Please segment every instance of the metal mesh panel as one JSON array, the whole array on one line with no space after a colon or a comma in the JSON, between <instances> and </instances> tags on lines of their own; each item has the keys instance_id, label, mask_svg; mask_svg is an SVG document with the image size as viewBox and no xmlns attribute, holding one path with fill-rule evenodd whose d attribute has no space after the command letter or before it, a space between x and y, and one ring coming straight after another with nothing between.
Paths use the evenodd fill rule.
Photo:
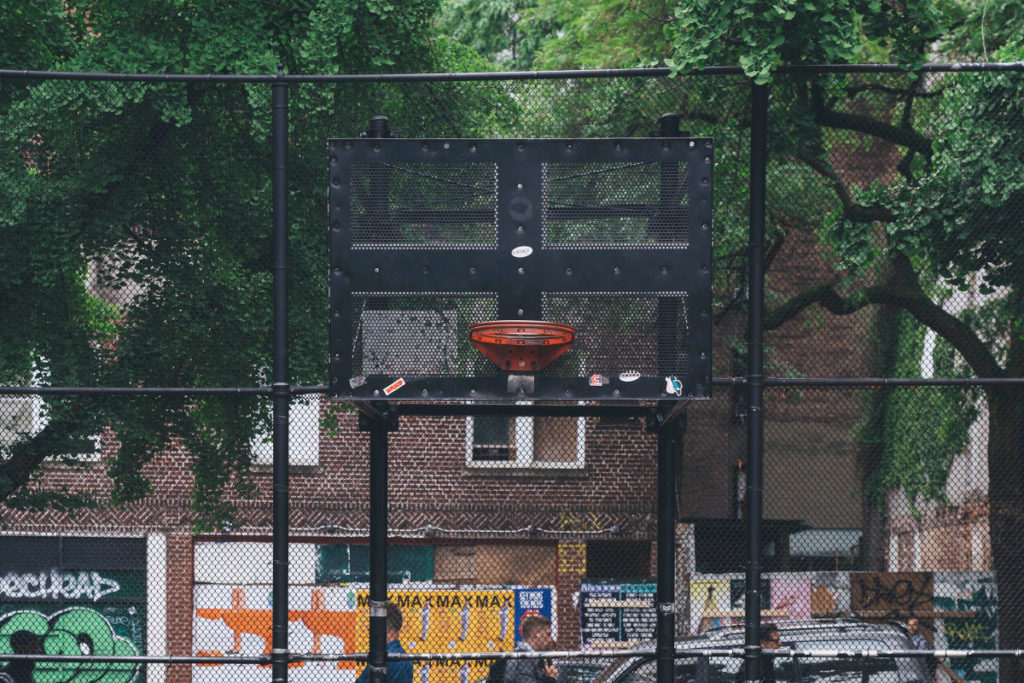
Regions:
<instances>
[{"instance_id":1,"label":"metal mesh panel","mask_svg":"<svg viewBox=\"0 0 1024 683\"><path fill-rule=\"evenodd\" d=\"M353 297L353 318L359 322L352 339L355 376L384 375L395 377L414 375L429 375L459 377L493 374L497 371L468 344L468 328L471 323L495 318L497 297L478 294L428 296L396 293L385 297L377 293L370 295L358 294Z\"/></svg>"},{"instance_id":2,"label":"metal mesh panel","mask_svg":"<svg viewBox=\"0 0 1024 683\"><path fill-rule=\"evenodd\" d=\"M558 360L560 372L584 377L599 376L595 381L607 381L611 376L633 378L637 375L651 376L664 375L684 376L688 374L687 359L687 345L686 293L664 292L662 296L642 295L638 293L607 294L601 293L570 293L544 292L544 319L563 321L576 327L579 340L570 351Z\"/></svg>"},{"instance_id":3,"label":"metal mesh panel","mask_svg":"<svg viewBox=\"0 0 1024 683\"><path fill-rule=\"evenodd\" d=\"M414 163L406 164L353 164L351 170L353 201L352 241L354 249L364 245L399 244L405 247L420 247L493 246L497 238L497 165L483 163L449 164ZM373 202L388 201L388 207L376 207Z\"/></svg>"},{"instance_id":4,"label":"metal mesh panel","mask_svg":"<svg viewBox=\"0 0 1024 683\"><path fill-rule=\"evenodd\" d=\"M661 164L652 162L620 165L590 163L574 164L547 163L542 165L544 189L543 227L545 243L565 248L577 248L593 245L614 245L623 247L656 244L686 245L689 225L686 209L689 193L687 171L681 164ZM600 216L616 209L620 215L614 217Z\"/></svg>"}]
</instances>

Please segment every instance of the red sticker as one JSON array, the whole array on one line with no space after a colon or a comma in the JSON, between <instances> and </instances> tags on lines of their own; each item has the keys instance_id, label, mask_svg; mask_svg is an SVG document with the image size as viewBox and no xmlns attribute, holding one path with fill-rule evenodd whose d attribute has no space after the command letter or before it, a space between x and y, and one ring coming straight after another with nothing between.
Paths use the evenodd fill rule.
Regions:
<instances>
[{"instance_id":1,"label":"red sticker","mask_svg":"<svg viewBox=\"0 0 1024 683\"><path fill-rule=\"evenodd\" d=\"M405 385L405 379L400 378L393 382L384 388L384 393L387 397L401 388Z\"/></svg>"}]
</instances>

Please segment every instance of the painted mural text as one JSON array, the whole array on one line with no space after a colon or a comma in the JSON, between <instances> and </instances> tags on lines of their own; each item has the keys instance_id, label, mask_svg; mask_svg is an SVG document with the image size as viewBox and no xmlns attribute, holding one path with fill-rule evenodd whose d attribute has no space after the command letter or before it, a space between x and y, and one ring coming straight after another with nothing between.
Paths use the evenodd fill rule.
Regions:
<instances>
[{"instance_id":1,"label":"painted mural text","mask_svg":"<svg viewBox=\"0 0 1024 683\"><path fill-rule=\"evenodd\" d=\"M71 599L76 600L89 599L95 602L105 596L120 590L120 584L116 581L102 576L97 572L89 572L63 573L56 570L45 572L16 574L12 572L0 577L0 596L13 599Z\"/></svg>"}]
</instances>

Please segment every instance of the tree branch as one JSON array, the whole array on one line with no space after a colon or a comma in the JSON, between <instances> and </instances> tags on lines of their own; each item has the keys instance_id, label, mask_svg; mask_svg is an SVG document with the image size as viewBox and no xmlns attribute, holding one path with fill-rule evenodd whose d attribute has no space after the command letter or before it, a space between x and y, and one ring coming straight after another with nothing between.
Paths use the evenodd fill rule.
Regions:
<instances>
[{"instance_id":1,"label":"tree branch","mask_svg":"<svg viewBox=\"0 0 1024 683\"><path fill-rule=\"evenodd\" d=\"M907 89L884 86L877 84L863 84L855 86L847 86L844 89L848 96L852 97L862 92L868 92L873 91L896 95L903 95L907 93ZM933 91L921 91L916 93L915 97L930 98L937 98L944 93L944 88L939 88Z\"/></svg>"},{"instance_id":2,"label":"tree branch","mask_svg":"<svg viewBox=\"0 0 1024 683\"><path fill-rule=\"evenodd\" d=\"M816 303L835 315L846 315L854 313L870 305L891 305L906 311L952 344L960 353L978 377L1003 377L1006 373L984 343L967 324L948 313L922 293L918 287L894 286L887 284L867 287L847 297L842 297L831 285L821 285L801 292L765 315L765 330L771 330L779 327Z\"/></svg>"},{"instance_id":3,"label":"tree branch","mask_svg":"<svg viewBox=\"0 0 1024 683\"><path fill-rule=\"evenodd\" d=\"M901 145L928 156L931 154L931 140L912 129L894 126L870 117L846 112L838 112L827 107L825 103L821 86L815 82L812 86L812 103L815 122L823 126L863 133Z\"/></svg>"},{"instance_id":4,"label":"tree branch","mask_svg":"<svg viewBox=\"0 0 1024 683\"><path fill-rule=\"evenodd\" d=\"M890 210L885 207L878 205L865 206L857 203L840 175L830 167L818 160L810 156L800 155L798 158L809 166L815 171L830 181L844 208L844 217L857 222L892 221L895 217Z\"/></svg>"}]
</instances>

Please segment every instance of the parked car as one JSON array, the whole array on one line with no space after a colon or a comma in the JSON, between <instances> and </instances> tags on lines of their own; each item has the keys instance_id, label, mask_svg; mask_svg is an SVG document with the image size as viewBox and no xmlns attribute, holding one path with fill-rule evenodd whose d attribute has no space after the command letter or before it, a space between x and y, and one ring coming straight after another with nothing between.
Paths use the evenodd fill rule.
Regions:
<instances>
[{"instance_id":1,"label":"parked car","mask_svg":"<svg viewBox=\"0 0 1024 683\"><path fill-rule=\"evenodd\" d=\"M775 678L778 683L930 683L931 677L926 674L926 661L922 658L874 657L801 657L775 657ZM913 650L905 631L897 626L872 624L850 620L830 620L824 621L778 622L782 649L805 650L862 651ZM676 646L675 683L735 683L743 664L741 657L708 657L699 655L687 656L687 650L719 650L742 649L745 635L740 627L709 632L700 636L678 641ZM594 678L593 683L656 683L656 663L653 657L633 657L615 661Z\"/></svg>"}]
</instances>

